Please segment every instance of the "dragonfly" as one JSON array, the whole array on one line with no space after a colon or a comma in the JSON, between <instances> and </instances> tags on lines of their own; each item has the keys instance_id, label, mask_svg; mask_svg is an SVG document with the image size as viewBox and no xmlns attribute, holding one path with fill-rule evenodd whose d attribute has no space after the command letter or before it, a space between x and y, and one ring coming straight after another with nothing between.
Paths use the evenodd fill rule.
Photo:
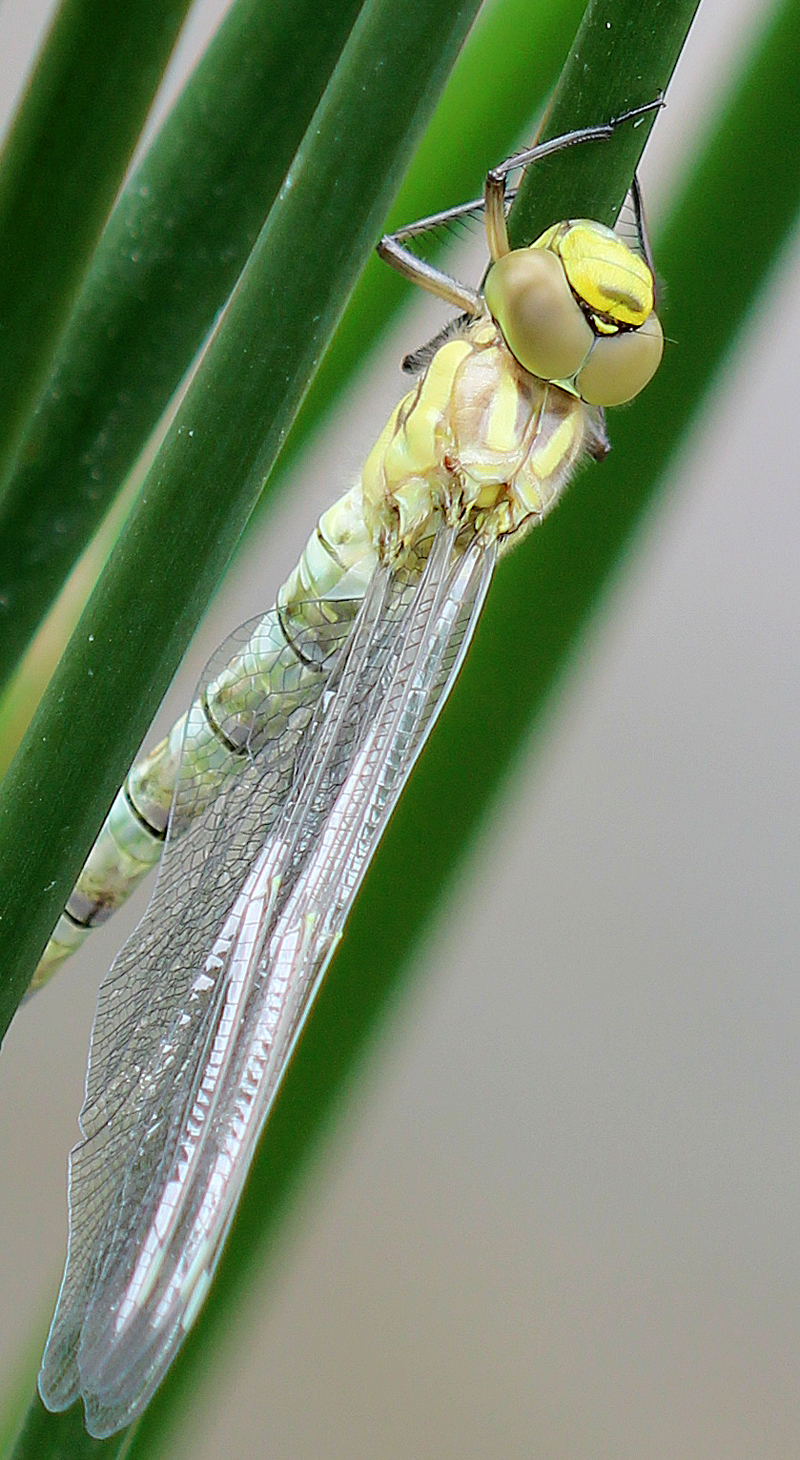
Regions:
<instances>
[{"instance_id":1,"label":"dragonfly","mask_svg":"<svg viewBox=\"0 0 800 1460\"><path fill-rule=\"evenodd\" d=\"M243 626L213 655L187 712L154 750L138 759L125 779L36 972L36 987L125 898L151 866L160 864L151 904L99 988L80 1123L83 1138L70 1155L68 1256L39 1378L40 1397L55 1412L82 1398L89 1435L106 1438L139 1416L167 1371L209 1288L265 1120L371 857L467 653L498 558L552 510L581 459L608 451L603 409L633 399L656 372L664 346L639 183L632 184L635 241L587 219L556 223L527 248L509 247L509 174L565 147L604 140L660 103L655 101L597 127L582 128L517 153L487 174L483 199L430 216L380 240L381 258L458 311L444 331L407 362L415 380L380 434L358 481L323 514L271 611ZM482 286L475 290L417 256L412 242L431 229L474 214L482 208L490 261Z\"/></svg>"}]
</instances>

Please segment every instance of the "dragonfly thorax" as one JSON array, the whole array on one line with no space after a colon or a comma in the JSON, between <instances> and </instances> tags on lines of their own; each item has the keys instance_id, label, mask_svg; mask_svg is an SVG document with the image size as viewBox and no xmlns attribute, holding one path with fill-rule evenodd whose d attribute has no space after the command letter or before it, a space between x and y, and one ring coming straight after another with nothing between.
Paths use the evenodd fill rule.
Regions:
<instances>
[{"instance_id":1,"label":"dragonfly thorax","mask_svg":"<svg viewBox=\"0 0 800 1460\"><path fill-rule=\"evenodd\" d=\"M482 535L484 540L504 539L537 521L550 510L581 454L605 443L600 415L576 394L541 379L519 364L496 322L485 314L463 325L462 332L439 348L415 387L397 406L365 464L361 482L364 519L380 559L394 563L435 531L443 518Z\"/></svg>"},{"instance_id":2,"label":"dragonfly thorax","mask_svg":"<svg viewBox=\"0 0 800 1460\"><path fill-rule=\"evenodd\" d=\"M508 251L491 266L484 287L485 301L515 359L535 377L559 385L593 406L617 405L631 399L643 389L659 365L664 339L654 307L654 281L647 263L608 228L587 220L560 223L547 230L530 248Z\"/></svg>"}]
</instances>

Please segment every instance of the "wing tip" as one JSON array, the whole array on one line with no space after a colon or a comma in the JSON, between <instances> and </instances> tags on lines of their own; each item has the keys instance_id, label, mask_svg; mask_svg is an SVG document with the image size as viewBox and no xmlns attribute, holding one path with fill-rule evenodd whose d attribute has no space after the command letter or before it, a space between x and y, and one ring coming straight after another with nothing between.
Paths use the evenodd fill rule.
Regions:
<instances>
[{"instance_id":1,"label":"wing tip","mask_svg":"<svg viewBox=\"0 0 800 1460\"><path fill-rule=\"evenodd\" d=\"M95 1389L89 1386L81 1374L74 1358L58 1361L49 1356L46 1350L37 1380L38 1393L45 1408L52 1413L60 1413L69 1409L79 1400L83 1401L85 1430L92 1439L104 1440L125 1428L138 1418L149 1402L155 1383L139 1389L132 1399L122 1390L111 1403L108 1391L102 1387Z\"/></svg>"},{"instance_id":2,"label":"wing tip","mask_svg":"<svg viewBox=\"0 0 800 1460\"><path fill-rule=\"evenodd\" d=\"M38 1393L46 1409L51 1412L58 1413L70 1408L80 1396L80 1381L74 1359L68 1359L53 1363L48 1342L37 1379Z\"/></svg>"}]
</instances>

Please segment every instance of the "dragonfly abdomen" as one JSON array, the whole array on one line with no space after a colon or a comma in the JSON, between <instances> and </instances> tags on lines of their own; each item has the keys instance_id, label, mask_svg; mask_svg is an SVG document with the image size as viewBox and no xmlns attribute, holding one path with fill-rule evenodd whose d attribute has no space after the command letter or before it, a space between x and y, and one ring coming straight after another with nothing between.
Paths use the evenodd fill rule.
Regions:
<instances>
[{"instance_id":1,"label":"dragonfly abdomen","mask_svg":"<svg viewBox=\"0 0 800 1460\"><path fill-rule=\"evenodd\" d=\"M331 667L333 654L345 637L377 562L364 521L359 483L328 509L310 538L296 568L279 591L276 612L265 615L207 689L154 749L138 757L120 789L39 963L30 987L32 993L48 980L59 964L80 946L90 930L108 919L127 899L144 876L159 862L171 809L179 763L191 777L192 799L188 816L195 817L214 799L222 785L239 769L259 735L279 737L287 719L294 717L298 734L309 719ZM185 805L174 813L188 819Z\"/></svg>"}]
</instances>

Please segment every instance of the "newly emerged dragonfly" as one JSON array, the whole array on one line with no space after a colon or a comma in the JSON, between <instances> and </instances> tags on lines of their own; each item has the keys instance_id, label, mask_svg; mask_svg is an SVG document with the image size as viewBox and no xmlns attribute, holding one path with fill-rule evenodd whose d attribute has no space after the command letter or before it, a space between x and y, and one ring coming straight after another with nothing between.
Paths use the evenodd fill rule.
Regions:
<instances>
[{"instance_id":1,"label":"newly emerged dragonfly","mask_svg":"<svg viewBox=\"0 0 800 1460\"><path fill-rule=\"evenodd\" d=\"M125 898L165 847L152 904L100 987L80 1126L84 1137L70 1159L70 1236L66 1269L38 1383L46 1406L59 1411L83 1395L89 1434L103 1438L132 1421L145 1407L203 1302L273 1097L370 858L467 651L498 556L551 510L580 459L607 450L602 408L633 398L655 373L663 347L638 187L633 190L638 239L634 248L606 227L586 221L557 223L528 248L511 251L506 228L508 173L566 146L605 138L648 106L600 127L576 131L518 154L488 174L483 202L491 266L478 292L418 259L406 245L432 226L472 212L473 203L412 225L380 243L383 258L460 311L454 323L414 361L418 379L390 417L357 483L324 514L271 612L244 627L213 656L190 709L161 744L134 765L118 795L37 971L37 983Z\"/></svg>"}]
</instances>

